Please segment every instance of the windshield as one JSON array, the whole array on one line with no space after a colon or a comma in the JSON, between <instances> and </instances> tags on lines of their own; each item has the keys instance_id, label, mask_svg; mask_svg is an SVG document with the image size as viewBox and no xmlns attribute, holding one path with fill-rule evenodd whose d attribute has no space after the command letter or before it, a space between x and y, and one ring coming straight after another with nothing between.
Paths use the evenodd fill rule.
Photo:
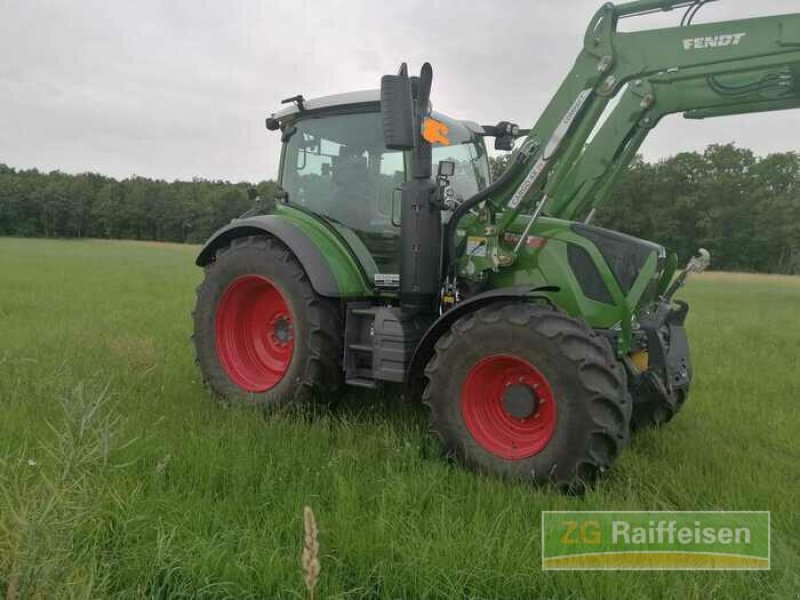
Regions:
<instances>
[{"instance_id":1,"label":"windshield","mask_svg":"<svg viewBox=\"0 0 800 600\"><path fill-rule=\"evenodd\" d=\"M469 141L458 145L442 146L436 145L433 149L433 159L434 169L440 161L446 160L454 162L456 167L454 176L450 178L451 186L459 200L464 200L477 193L487 186L489 182L489 164L483 144L479 144Z\"/></svg>"}]
</instances>

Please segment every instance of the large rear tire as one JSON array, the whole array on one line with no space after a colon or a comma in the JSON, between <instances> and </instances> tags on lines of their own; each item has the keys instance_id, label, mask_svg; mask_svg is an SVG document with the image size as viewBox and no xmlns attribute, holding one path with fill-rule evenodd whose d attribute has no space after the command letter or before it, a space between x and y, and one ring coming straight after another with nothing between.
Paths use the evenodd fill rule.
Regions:
<instances>
[{"instance_id":1,"label":"large rear tire","mask_svg":"<svg viewBox=\"0 0 800 600\"><path fill-rule=\"evenodd\" d=\"M265 236L252 236L235 239L230 245L217 251L215 260L206 267L204 280L198 288L194 314L194 340L198 364L209 387L221 398L230 401L243 401L272 408L308 397L313 388L337 386L341 380L341 310L336 302L316 295L303 268L291 252L276 239Z\"/></svg>"},{"instance_id":2,"label":"large rear tire","mask_svg":"<svg viewBox=\"0 0 800 600\"><path fill-rule=\"evenodd\" d=\"M587 325L545 306L515 303L481 309L460 319L436 344L435 354L425 370L428 381L423 397L430 410L431 429L442 439L446 452L471 468L538 483L550 483L574 491L582 490L601 473L611 467L629 441L631 406L626 387L625 371L615 357L607 340L594 333Z\"/></svg>"}]
</instances>

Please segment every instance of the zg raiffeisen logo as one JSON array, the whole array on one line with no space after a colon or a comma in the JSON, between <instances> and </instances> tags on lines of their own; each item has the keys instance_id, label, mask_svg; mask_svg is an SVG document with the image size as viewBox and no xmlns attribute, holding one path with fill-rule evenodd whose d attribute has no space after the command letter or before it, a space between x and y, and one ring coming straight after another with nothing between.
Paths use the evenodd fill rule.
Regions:
<instances>
[{"instance_id":1,"label":"zg raiffeisen logo","mask_svg":"<svg viewBox=\"0 0 800 600\"><path fill-rule=\"evenodd\" d=\"M544 511L542 515L542 566L544 570L770 570L770 512L559 512Z\"/></svg>"}]
</instances>

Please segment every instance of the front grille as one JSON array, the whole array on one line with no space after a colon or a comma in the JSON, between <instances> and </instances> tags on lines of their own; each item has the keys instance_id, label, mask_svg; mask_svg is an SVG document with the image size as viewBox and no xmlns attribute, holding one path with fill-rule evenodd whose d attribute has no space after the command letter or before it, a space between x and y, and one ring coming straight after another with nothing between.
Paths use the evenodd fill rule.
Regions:
<instances>
[{"instance_id":1,"label":"front grille","mask_svg":"<svg viewBox=\"0 0 800 600\"><path fill-rule=\"evenodd\" d=\"M616 232L596 227L576 223L572 228L574 232L594 243L607 263L622 291L627 295L638 278L639 274L651 255L655 252L659 255L663 255L663 249L656 244Z\"/></svg>"},{"instance_id":2,"label":"front grille","mask_svg":"<svg viewBox=\"0 0 800 600\"><path fill-rule=\"evenodd\" d=\"M567 250L569 263L572 271L576 278L585 296L598 302L609 304L614 304L613 300L607 287L597 267L589 254L583 247L570 243Z\"/></svg>"}]
</instances>

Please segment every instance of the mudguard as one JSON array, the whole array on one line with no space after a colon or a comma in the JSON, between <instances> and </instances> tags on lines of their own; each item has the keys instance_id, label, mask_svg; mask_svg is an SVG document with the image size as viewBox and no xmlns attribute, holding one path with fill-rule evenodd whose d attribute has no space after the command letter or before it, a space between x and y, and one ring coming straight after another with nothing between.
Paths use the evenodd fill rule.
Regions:
<instances>
[{"instance_id":1,"label":"mudguard","mask_svg":"<svg viewBox=\"0 0 800 600\"><path fill-rule=\"evenodd\" d=\"M370 296L372 292L365 283L365 277L357 262L334 236L327 232L322 225L318 225L281 215L261 215L242 219L237 219L219 230L206 242L196 260L197 266L205 266L213 261L217 250L227 245L234 239L247 236L268 234L276 238L286 245L302 265L315 291L322 296L334 297Z\"/></svg>"},{"instance_id":2,"label":"mudguard","mask_svg":"<svg viewBox=\"0 0 800 600\"><path fill-rule=\"evenodd\" d=\"M494 303L513 302L522 302L540 299L552 304L548 294L558 292L559 288L551 286L527 286L521 286L496 289L479 294L459 303L439 317L428 329L417 346L408 368L406 380L406 397L413 400L419 399L424 389L424 369L433 356L436 342L456 321L472 312Z\"/></svg>"}]
</instances>

